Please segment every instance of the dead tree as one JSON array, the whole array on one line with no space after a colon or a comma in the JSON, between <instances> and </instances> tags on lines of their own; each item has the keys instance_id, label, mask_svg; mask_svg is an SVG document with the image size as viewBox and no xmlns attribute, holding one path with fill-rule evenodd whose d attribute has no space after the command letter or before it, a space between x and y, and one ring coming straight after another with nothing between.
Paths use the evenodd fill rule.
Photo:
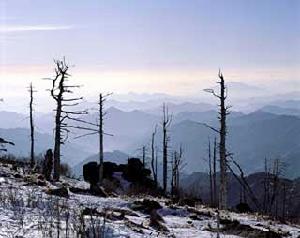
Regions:
<instances>
[{"instance_id":1,"label":"dead tree","mask_svg":"<svg viewBox=\"0 0 300 238\"><path fill-rule=\"evenodd\" d=\"M219 99L220 102L219 107L219 118L220 128L218 129L208 126L208 127L212 129L219 134L219 146L220 166L220 176L219 199L219 208L222 209L227 209L227 194L228 190L227 165L227 156L228 156L226 148L226 140L227 132L226 119L228 114L229 116L229 110L230 106L226 106L227 93L227 89L225 85L225 81L222 72L221 74L220 70L218 76L220 80L218 83L220 86L220 93L218 94L212 89L205 89L205 91L210 93L212 94Z\"/></svg>"},{"instance_id":2,"label":"dead tree","mask_svg":"<svg viewBox=\"0 0 300 238\"><path fill-rule=\"evenodd\" d=\"M174 151L172 159L172 168L171 187L171 193L173 197L176 196L178 197L179 195L180 183L180 173L184 167L185 165L183 162L183 150L182 146L180 146L179 151L180 152Z\"/></svg>"},{"instance_id":3,"label":"dead tree","mask_svg":"<svg viewBox=\"0 0 300 238\"><path fill-rule=\"evenodd\" d=\"M213 184L213 180L212 163L211 148L211 144L209 139L208 144L208 158L209 170L209 174L210 190L210 203L211 207L213 205L214 197L213 190L214 192Z\"/></svg>"},{"instance_id":4,"label":"dead tree","mask_svg":"<svg viewBox=\"0 0 300 238\"><path fill-rule=\"evenodd\" d=\"M54 168L53 179L56 181L58 181L60 177L60 166L61 150L61 146L67 141L70 130L68 129L74 127L69 125L68 124L67 119L72 120L76 119L75 117L83 114L87 114L87 111L79 111L69 110L66 108L76 106L80 103L78 102L83 99L82 97L68 98L67 95L69 94L73 94L73 88L79 88L79 85L67 85L68 80L70 76L69 72L69 66L64 59L62 60L55 60L55 74L54 78L47 79L52 81L52 86L50 90L52 98L56 101L55 118L55 123L54 142L54 153L53 170Z\"/></svg>"},{"instance_id":5,"label":"dead tree","mask_svg":"<svg viewBox=\"0 0 300 238\"><path fill-rule=\"evenodd\" d=\"M270 201L270 172L268 168L268 162L266 157L264 163L264 191L263 206L263 210L266 215L268 212L268 208Z\"/></svg>"},{"instance_id":6,"label":"dead tree","mask_svg":"<svg viewBox=\"0 0 300 238\"><path fill-rule=\"evenodd\" d=\"M31 82L29 87L30 99L29 108L30 110L29 114L30 124L30 136L31 140L30 157L30 162L31 170L34 166L35 162L35 153L34 151L35 147L34 130L33 110L33 94L34 92L32 83Z\"/></svg>"},{"instance_id":7,"label":"dead tree","mask_svg":"<svg viewBox=\"0 0 300 238\"><path fill-rule=\"evenodd\" d=\"M249 184L245 176L244 172L239 164L233 159L232 154L231 157L231 161L236 167L240 173L240 176L236 175L236 174L232 168L229 163L227 163L227 167L239 183L242 187L243 189L243 193L247 192L250 198L257 209L259 211L261 210L261 206L259 201L256 196ZM246 200L245 197L244 200Z\"/></svg>"},{"instance_id":8,"label":"dead tree","mask_svg":"<svg viewBox=\"0 0 300 238\"><path fill-rule=\"evenodd\" d=\"M145 160L146 158L146 146L143 146L142 149L142 160L143 168L147 167L146 166Z\"/></svg>"},{"instance_id":9,"label":"dead tree","mask_svg":"<svg viewBox=\"0 0 300 238\"><path fill-rule=\"evenodd\" d=\"M103 95L101 92L99 95L99 128L98 126L99 132L98 130L99 138L99 183L102 184L103 176L103 172L104 154L104 147L103 143L104 135L104 131L103 127L104 123L104 118L106 114L107 113L103 111L104 109L104 103L106 100L106 98L111 94L108 94L104 96Z\"/></svg>"},{"instance_id":10,"label":"dead tree","mask_svg":"<svg viewBox=\"0 0 300 238\"><path fill-rule=\"evenodd\" d=\"M157 160L156 162L156 166L155 163L155 137L157 129L157 127L156 125L153 134L152 132L151 145L151 166L153 177L155 184L156 187L158 183L157 178L157 169L156 171L157 165Z\"/></svg>"},{"instance_id":11,"label":"dead tree","mask_svg":"<svg viewBox=\"0 0 300 238\"><path fill-rule=\"evenodd\" d=\"M217 141L215 137L214 141L213 158L213 195L214 199L213 204L215 206L217 206L217 201L218 197L217 190L217 179L216 177L217 173L216 169L217 171Z\"/></svg>"},{"instance_id":12,"label":"dead tree","mask_svg":"<svg viewBox=\"0 0 300 238\"><path fill-rule=\"evenodd\" d=\"M272 213L272 208L275 206L274 210L275 208L274 214L275 212L275 218L277 218L278 211L277 203L280 186L280 177L282 170L281 166L282 167L281 163L279 159L275 159L273 163L273 167L271 183L272 184L271 188L272 192L270 197L269 208L269 212Z\"/></svg>"},{"instance_id":13,"label":"dead tree","mask_svg":"<svg viewBox=\"0 0 300 238\"><path fill-rule=\"evenodd\" d=\"M159 152L157 147L156 146L155 160L155 167L156 181L156 186L158 186L158 152Z\"/></svg>"},{"instance_id":14,"label":"dead tree","mask_svg":"<svg viewBox=\"0 0 300 238\"><path fill-rule=\"evenodd\" d=\"M165 194L167 192L167 188L168 170L168 153L170 137L169 138L168 130L171 124L172 118L168 111L168 108L164 102L163 107L163 118L162 122L163 138L163 190Z\"/></svg>"},{"instance_id":15,"label":"dead tree","mask_svg":"<svg viewBox=\"0 0 300 238\"><path fill-rule=\"evenodd\" d=\"M103 178L103 173L104 153L104 135L111 136L112 136L112 134L106 133L104 130L104 123L105 117L108 113L104 111L104 104L107 99L111 94L112 93L105 94L104 96L101 92L99 95L99 99L98 106L99 106L98 111L98 122L96 123L86 121L81 119L80 119L75 120L86 125L88 126L78 126L75 128L79 129L84 130L89 132L75 138L79 138L92 135L96 135L97 134L99 138L99 183L102 184Z\"/></svg>"}]
</instances>

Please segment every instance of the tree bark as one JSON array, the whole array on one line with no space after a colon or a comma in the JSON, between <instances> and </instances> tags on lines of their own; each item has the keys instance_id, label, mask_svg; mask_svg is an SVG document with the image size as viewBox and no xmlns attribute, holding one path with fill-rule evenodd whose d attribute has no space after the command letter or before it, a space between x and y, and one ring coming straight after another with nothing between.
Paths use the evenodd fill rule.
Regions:
<instances>
[{"instance_id":1,"label":"tree bark","mask_svg":"<svg viewBox=\"0 0 300 238\"><path fill-rule=\"evenodd\" d=\"M163 190L165 194L167 191L168 170L168 140L169 142L168 133L168 127L170 126L171 120L169 113L168 115L168 110L165 104L163 104L163 120L162 124L163 132Z\"/></svg>"},{"instance_id":2,"label":"tree bark","mask_svg":"<svg viewBox=\"0 0 300 238\"><path fill-rule=\"evenodd\" d=\"M219 144L220 166L220 183L219 204L219 208L223 210L227 210L227 193L228 187L227 168L227 164L226 137L227 132L226 123L226 118L227 112L225 105L225 98L226 100L225 91L225 84L224 79L222 74L220 72L219 76L220 80L220 112L220 131L219 135L220 139Z\"/></svg>"},{"instance_id":3,"label":"tree bark","mask_svg":"<svg viewBox=\"0 0 300 238\"><path fill-rule=\"evenodd\" d=\"M62 102L63 88L64 78L63 76L59 84L59 91L60 89L57 99L57 103L55 121L55 140L54 151L53 160L54 158L53 165L53 179L56 181L58 181L60 177L60 164L61 144L61 124L62 106Z\"/></svg>"},{"instance_id":4,"label":"tree bark","mask_svg":"<svg viewBox=\"0 0 300 238\"><path fill-rule=\"evenodd\" d=\"M31 169L33 169L35 162L35 155L34 150L35 146L34 133L34 129L33 112L33 87L31 82L30 87L30 106L29 104L30 112L30 132L31 144L30 163Z\"/></svg>"},{"instance_id":5,"label":"tree bark","mask_svg":"<svg viewBox=\"0 0 300 238\"><path fill-rule=\"evenodd\" d=\"M208 150L208 156L209 170L209 174L210 190L210 204L212 207L214 199L213 188L213 181L212 166L211 150L211 146L210 141L209 139Z\"/></svg>"},{"instance_id":6,"label":"tree bark","mask_svg":"<svg viewBox=\"0 0 300 238\"><path fill-rule=\"evenodd\" d=\"M214 206L218 205L217 204L218 195L217 192L217 184L216 177L217 173L216 171L217 161L216 157L217 155L217 142L215 137L214 144L213 161L213 186L214 202Z\"/></svg>"},{"instance_id":7,"label":"tree bark","mask_svg":"<svg viewBox=\"0 0 300 238\"><path fill-rule=\"evenodd\" d=\"M103 143L103 96L101 93L99 96L99 183L102 184L103 178L103 162L104 158Z\"/></svg>"},{"instance_id":8,"label":"tree bark","mask_svg":"<svg viewBox=\"0 0 300 238\"><path fill-rule=\"evenodd\" d=\"M155 167L155 142L156 126L155 129L153 133L152 132L151 147L151 165L153 176L154 181L155 183L156 188L157 186L157 175Z\"/></svg>"}]
</instances>

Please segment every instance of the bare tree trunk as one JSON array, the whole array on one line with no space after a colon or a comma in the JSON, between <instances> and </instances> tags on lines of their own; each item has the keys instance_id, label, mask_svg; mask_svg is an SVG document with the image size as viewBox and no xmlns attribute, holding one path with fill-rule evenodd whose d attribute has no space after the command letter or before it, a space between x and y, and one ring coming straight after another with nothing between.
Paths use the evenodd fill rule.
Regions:
<instances>
[{"instance_id":1,"label":"bare tree trunk","mask_svg":"<svg viewBox=\"0 0 300 238\"><path fill-rule=\"evenodd\" d=\"M175 165L176 161L176 151L175 151L172 156L171 167L171 195L173 199L175 192L175 187L176 171Z\"/></svg>"},{"instance_id":2,"label":"bare tree trunk","mask_svg":"<svg viewBox=\"0 0 300 238\"><path fill-rule=\"evenodd\" d=\"M264 180L264 190L263 207L264 213L267 213L268 212L268 208L266 207L268 207L269 199L269 173L268 169L267 158L265 158L264 164L265 162L264 171L265 169Z\"/></svg>"},{"instance_id":3,"label":"bare tree trunk","mask_svg":"<svg viewBox=\"0 0 300 238\"><path fill-rule=\"evenodd\" d=\"M157 186L157 175L155 167L155 142L156 126L155 129L153 133L152 132L151 148L151 165L153 177L155 184L156 188Z\"/></svg>"},{"instance_id":4,"label":"bare tree trunk","mask_svg":"<svg viewBox=\"0 0 300 238\"><path fill-rule=\"evenodd\" d=\"M99 183L102 184L103 176L103 162L104 158L103 143L103 96L100 92L99 99Z\"/></svg>"},{"instance_id":5,"label":"bare tree trunk","mask_svg":"<svg viewBox=\"0 0 300 238\"><path fill-rule=\"evenodd\" d=\"M143 168L145 168L145 164L146 150L146 146L143 146L142 149L142 160Z\"/></svg>"},{"instance_id":6,"label":"bare tree trunk","mask_svg":"<svg viewBox=\"0 0 300 238\"><path fill-rule=\"evenodd\" d=\"M167 149L168 145L167 138L167 131L165 127L164 125L163 130L163 190L165 194L167 190L167 175L168 165L167 167L168 161L168 151Z\"/></svg>"},{"instance_id":7,"label":"bare tree trunk","mask_svg":"<svg viewBox=\"0 0 300 238\"><path fill-rule=\"evenodd\" d=\"M209 170L209 174L210 190L210 204L212 207L214 199L213 190L213 183L212 164L211 151L211 147L210 140L207 142L209 142L208 147L208 156Z\"/></svg>"},{"instance_id":8,"label":"bare tree trunk","mask_svg":"<svg viewBox=\"0 0 300 238\"><path fill-rule=\"evenodd\" d=\"M219 134L219 146L220 166L220 182L218 198L219 200L219 209L227 210L227 194L228 190L227 165L227 158L226 141L227 131L226 122L226 118L229 113L229 111L228 111L230 107L225 105L225 102L227 97L227 93L224 79L223 75L219 70L219 72L218 76L220 80L218 83L220 86L220 94L214 93L216 92L212 89L205 89L205 91L212 94L219 99L220 103L219 108L219 116L220 128L216 129L212 127L205 124L203 124L207 126L211 129Z\"/></svg>"},{"instance_id":9,"label":"bare tree trunk","mask_svg":"<svg viewBox=\"0 0 300 238\"><path fill-rule=\"evenodd\" d=\"M259 202L255 195L255 194L247 181L244 175L244 172L241 167L237 162L232 159L233 164L237 167L240 173L240 178L236 175L230 165L227 162L227 166L230 171L243 188L244 191L243 191L245 197L245 193L247 191L250 197L250 198L258 210L261 210L261 207ZM244 196L244 200L246 200L246 199Z\"/></svg>"},{"instance_id":10,"label":"bare tree trunk","mask_svg":"<svg viewBox=\"0 0 300 238\"><path fill-rule=\"evenodd\" d=\"M216 172L217 158L216 160L217 152L217 142L215 137L214 144L213 161L213 186L214 202L214 206L218 205L217 204L218 195L217 192L217 185L216 176Z\"/></svg>"},{"instance_id":11,"label":"bare tree trunk","mask_svg":"<svg viewBox=\"0 0 300 238\"><path fill-rule=\"evenodd\" d=\"M169 140L168 133L168 127L170 126L171 122L171 118L168 112L168 109L164 103L163 106L163 120L162 124L163 132L163 190L165 194L167 191L168 166L168 144Z\"/></svg>"},{"instance_id":12,"label":"bare tree trunk","mask_svg":"<svg viewBox=\"0 0 300 238\"><path fill-rule=\"evenodd\" d=\"M183 149L181 145L179 151L180 152L174 151L174 153L172 159L172 175L171 188L172 196L175 197L175 196L178 197L181 195L179 194L180 188L180 183L179 185L180 177L180 173L183 168Z\"/></svg>"},{"instance_id":13,"label":"bare tree trunk","mask_svg":"<svg viewBox=\"0 0 300 238\"><path fill-rule=\"evenodd\" d=\"M155 163L155 167L156 181L156 186L158 186L158 148L156 148Z\"/></svg>"},{"instance_id":14,"label":"bare tree trunk","mask_svg":"<svg viewBox=\"0 0 300 238\"><path fill-rule=\"evenodd\" d=\"M57 98L57 103L55 121L55 136L54 140L55 140L54 148L54 152L53 159L54 159L53 164L53 179L56 181L58 181L60 177L60 164L61 144L61 125L62 105L62 100L63 88L62 86L64 79L63 77L60 83L60 90L59 94Z\"/></svg>"},{"instance_id":15,"label":"bare tree trunk","mask_svg":"<svg viewBox=\"0 0 300 238\"><path fill-rule=\"evenodd\" d=\"M73 119L73 120L84 124L88 126L77 126L74 128L87 131L87 133L76 137L76 139L84 137L93 135L97 135L99 140L99 158L98 183L101 185L103 181L103 173L104 153L104 135L113 136L112 134L109 134L104 131L104 120L107 113L108 112L104 112L104 102L108 99L106 98L112 94L108 94L104 95L101 93L99 95L99 99L98 106L99 106L98 110L98 114L99 118L98 117L98 122L95 123L86 121L81 119Z\"/></svg>"},{"instance_id":16,"label":"bare tree trunk","mask_svg":"<svg viewBox=\"0 0 300 238\"><path fill-rule=\"evenodd\" d=\"M30 132L31 144L30 163L31 169L33 169L35 162L35 158L34 147L35 149L34 141L35 143L34 136L34 129L33 112L33 87L31 82L30 87L30 102L29 106L30 110Z\"/></svg>"},{"instance_id":17,"label":"bare tree trunk","mask_svg":"<svg viewBox=\"0 0 300 238\"><path fill-rule=\"evenodd\" d=\"M220 134L219 132L220 139L219 143L220 165L220 186L219 203L220 209L227 209L227 196L228 188L227 168L227 164L226 137L227 132L226 123L226 117L228 113L225 104L226 97L225 92L225 84L223 75L219 72L220 84Z\"/></svg>"},{"instance_id":18,"label":"bare tree trunk","mask_svg":"<svg viewBox=\"0 0 300 238\"><path fill-rule=\"evenodd\" d=\"M279 183L279 173L280 175L279 169L279 165L280 161L281 160L277 159L275 161L274 159L273 172L272 190L272 194L270 202L270 206L269 210L272 214L272 208L275 202L275 213L277 217L277 199Z\"/></svg>"},{"instance_id":19,"label":"bare tree trunk","mask_svg":"<svg viewBox=\"0 0 300 238\"><path fill-rule=\"evenodd\" d=\"M83 99L82 97L76 98L67 98L66 95L73 93L73 88L79 88L79 85L67 85L65 84L69 76L70 76L68 72L69 68L64 59L62 60L55 60L55 66L56 64L55 73L55 78L51 79L52 83L52 87L50 91L52 97L56 103L55 127L54 140L54 155L53 180L58 181L60 177L60 166L61 146L68 138L69 128L75 127L67 124L65 120L67 119L76 121L76 118L73 118L72 115L78 115L87 114L87 111L79 111L65 110L66 107L72 107L78 105L78 101Z\"/></svg>"}]
</instances>

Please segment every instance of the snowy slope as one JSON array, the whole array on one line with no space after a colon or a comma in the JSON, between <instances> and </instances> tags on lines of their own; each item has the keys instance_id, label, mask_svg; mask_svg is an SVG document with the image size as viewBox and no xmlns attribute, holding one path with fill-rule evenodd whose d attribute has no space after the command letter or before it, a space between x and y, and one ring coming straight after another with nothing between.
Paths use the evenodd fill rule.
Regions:
<instances>
[{"instance_id":1,"label":"snowy slope","mask_svg":"<svg viewBox=\"0 0 300 238\"><path fill-rule=\"evenodd\" d=\"M159 202L163 207L156 212L163 218L162 224L165 229L158 229L150 225L150 215L146 213L133 208L133 203L137 200L143 200L130 197L114 197L102 198L90 195L76 194L69 192L69 198L47 195L45 192L50 188L55 188L61 186L86 189L90 186L82 181L64 178L59 184L52 184L48 183L47 186L41 186L33 185L31 180L32 176L23 176L20 170L17 174L11 170L11 166L7 164L7 167L0 166L0 237L57 237L58 232L60 237L82 237L83 231L89 233L91 237L176 237L180 238L197 237L217 237L217 215L216 210L202 206L199 206L195 208L179 206L168 206L168 201L164 199L150 198ZM242 214L238 214L227 212L220 212L220 218L230 220L238 220L240 224L249 225L251 229L265 231L271 230L280 234L286 234L286 237L298 237L300 234L300 228L295 225L285 225L277 223L255 215ZM244 232L240 236L221 232L221 237L247 237Z\"/></svg>"}]
</instances>

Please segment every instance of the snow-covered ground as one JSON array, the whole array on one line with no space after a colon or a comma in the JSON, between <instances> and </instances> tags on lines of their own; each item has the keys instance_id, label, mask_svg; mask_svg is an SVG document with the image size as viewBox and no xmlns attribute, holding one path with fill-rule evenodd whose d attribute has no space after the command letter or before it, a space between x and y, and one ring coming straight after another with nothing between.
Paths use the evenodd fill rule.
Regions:
<instances>
[{"instance_id":1,"label":"snow-covered ground","mask_svg":"<svg viewBox=\"0 0 300 238\"><path fill-rule=\"evenodd\" d=\"M88 231L91 237L109 237L176 237L180 238L195 237L217 237L217 215L216 210L202 206L194 208L178 206L167 206L165 199L149 198L158 201L163 207L156 212L163 218L162 224L166 228L165 231L158 231L158 229L150 226L150 215L132 208L133 203L138 199L130 197L116 197L102 198L94 196L69 193L69 198L65 198L48 195L45 192L50 188L54 188L58 186L70 186L84 189L90 187L86 182L70 179L62 179L61 183L56 185L50 184L44 186L28 185L28 181L24 181L24 178L16 178L9 167L2 167L0 163L0 237L57 237L58 232L60 237L84 237L82 233ZM220 217L229 220L237 220L241 224L249 225L252 229L267 231L271 230L281 234L285 234L289 237L296 237L300 236L300 228L295 225L285 225L270 221L256 215L240 214L228 212L220 212ZM228 235L221 232L219 237L246 237L245 233L241 236Z\"/></svg>"}]
</instances>

